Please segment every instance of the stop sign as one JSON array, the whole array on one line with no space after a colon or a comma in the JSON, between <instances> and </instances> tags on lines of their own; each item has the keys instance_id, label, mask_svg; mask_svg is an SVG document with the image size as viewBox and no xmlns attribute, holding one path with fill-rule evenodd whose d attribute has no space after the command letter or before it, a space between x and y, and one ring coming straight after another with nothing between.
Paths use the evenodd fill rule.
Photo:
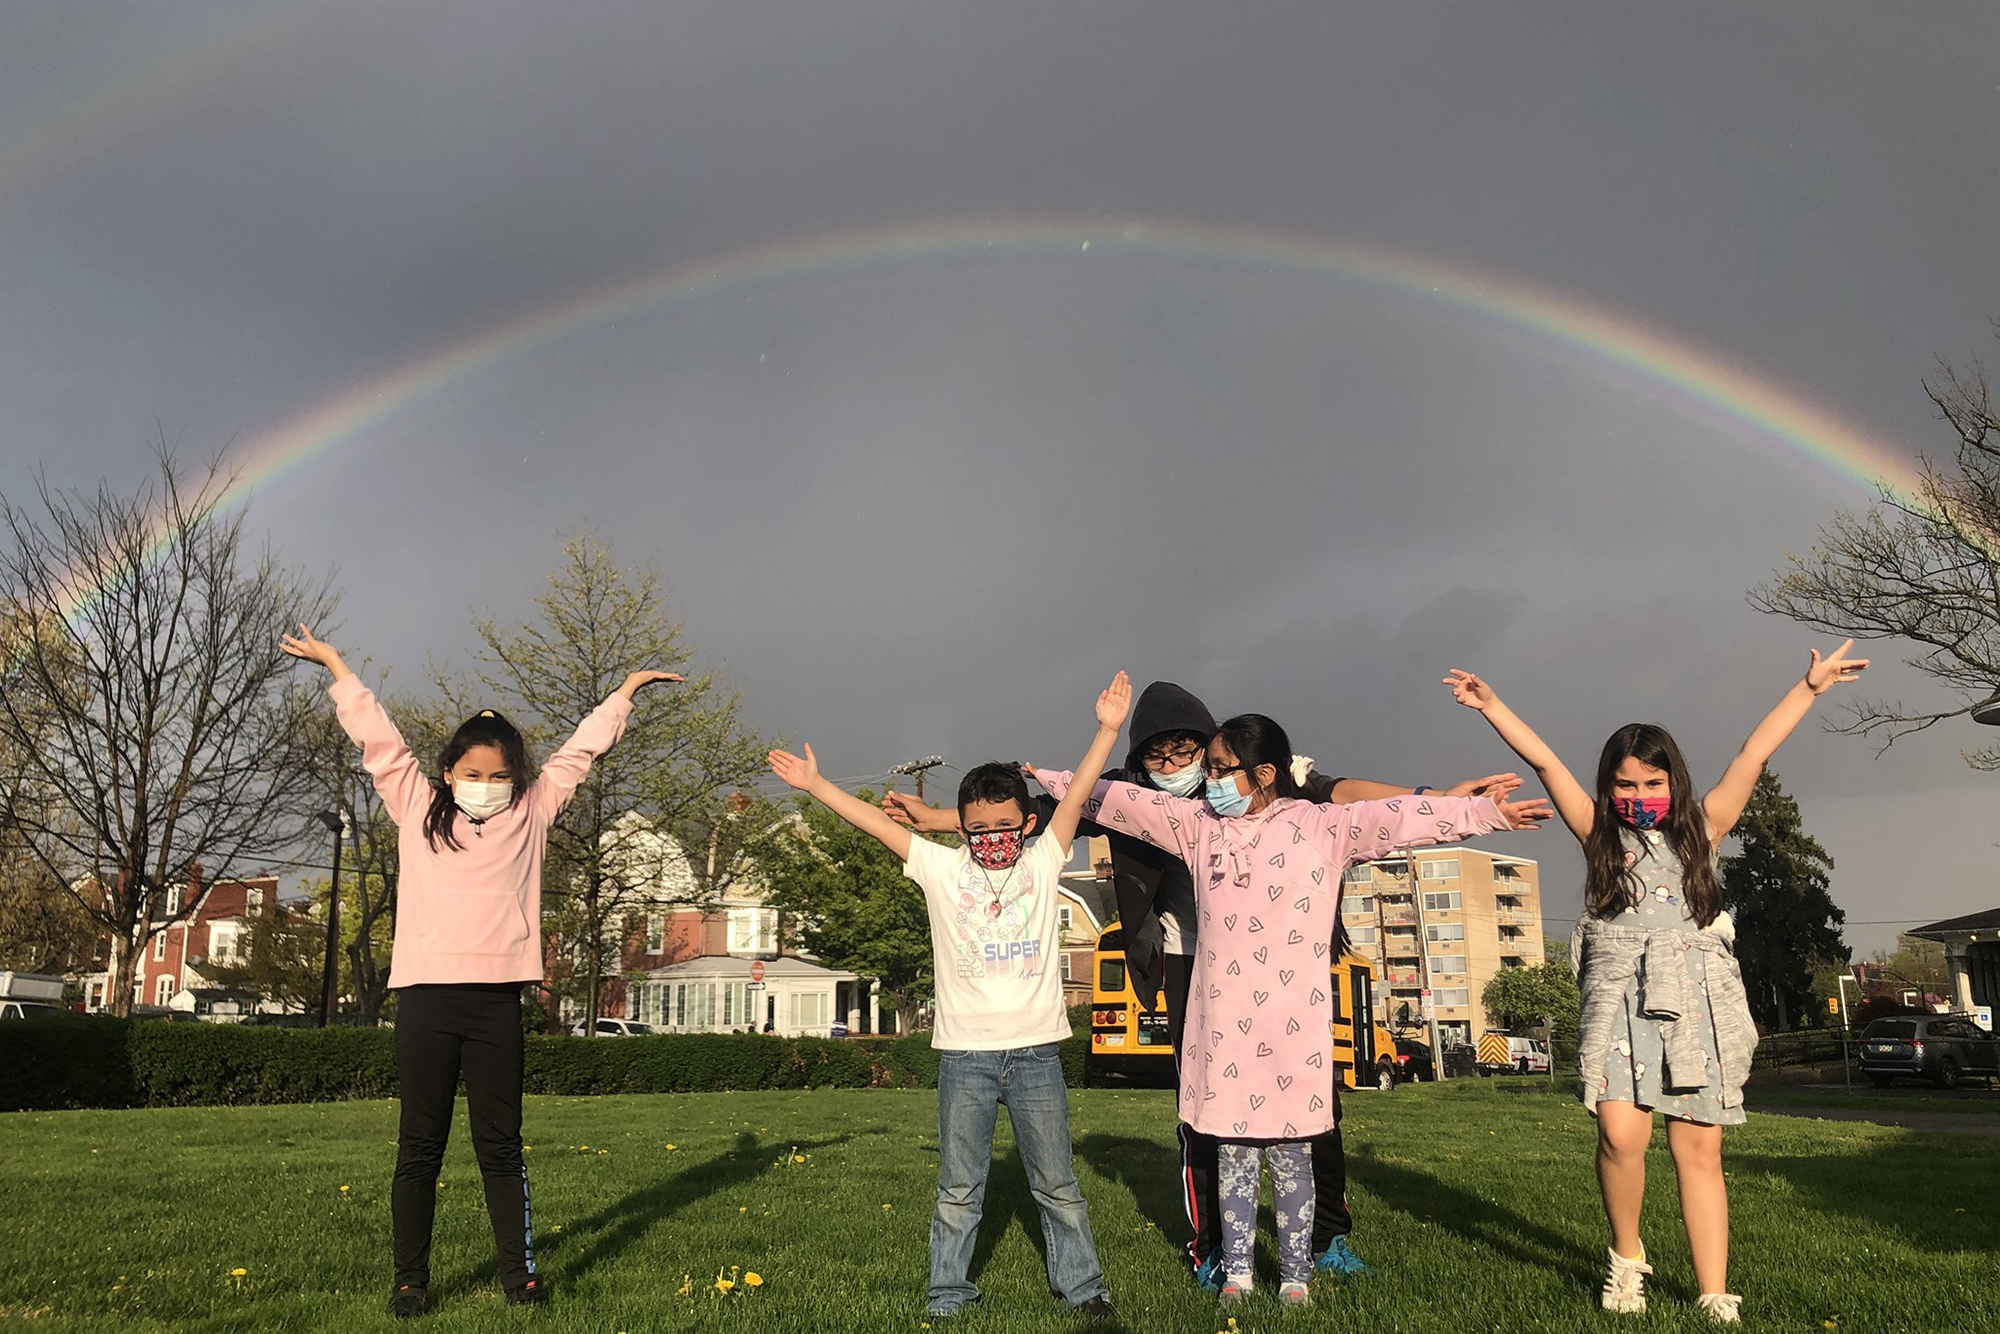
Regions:
<instances>
[{"instance_id":1,"label":"stop sign","mask_svg":"<svg viewBox=\"0 0 2000 1334\"><path fill-rule=\"evenodd\" d=\"M761 982L765 974L765 966L762 960L753 961L750 970L750 977L753 982Z\"/></svg>"}]
</instances>

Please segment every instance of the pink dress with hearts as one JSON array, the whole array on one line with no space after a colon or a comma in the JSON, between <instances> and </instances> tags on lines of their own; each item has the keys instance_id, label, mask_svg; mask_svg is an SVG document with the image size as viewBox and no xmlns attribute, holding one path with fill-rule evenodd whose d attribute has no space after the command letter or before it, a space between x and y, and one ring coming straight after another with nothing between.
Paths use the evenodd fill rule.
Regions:
<instances>
[{"instance_id":1,"label":"pink dress with hearts","mask_svg":"<svg viewBox=\"0 0 2000 1334\"><path fill-rule=\"evenodd\" d=\"M1198 1131L1225 1139L1295 1140L1327 1132L1335 1123L1329 1064L1334 1011L1329 977L1343 872L1352 865L1405 848L1454 842L1506 827L1491 799L1447 797L1430 793L1339 806L1284 799L1256 814L1224 819L1203 802L1121 782L1099 781L1085 809L1086 818L1175 852L1192 870L1200 916L1179 1095L1179 1118ZM1059 799L1069 786L1071 773L1037 772L1038 781Z\"/></svg>"}]
</instances>

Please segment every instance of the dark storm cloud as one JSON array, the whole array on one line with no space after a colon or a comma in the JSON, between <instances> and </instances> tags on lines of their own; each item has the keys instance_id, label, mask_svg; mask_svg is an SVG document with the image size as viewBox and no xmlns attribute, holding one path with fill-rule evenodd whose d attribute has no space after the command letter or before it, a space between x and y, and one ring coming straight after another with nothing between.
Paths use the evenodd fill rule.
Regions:
<instances>
[{"instance_id":1,"label":"dark storm cloud","mask_svg":"<svg viewBox=\"0 0 2000 1334\"><path fill-rule=\"evenodd\" d=\"M1791 384L1828 413L1906 447L1944 447L1917 385L1934 356L1981 352L2000 298L1990 240L2000 183L1983 164L2000 130L1990 71L2000 40L1991 6L1811 9L1113 4L730 3L569 7L484 3L15 7L0 61L0 489L17 492L35 462L76 481L136 476L154 419L193 448L269 430L330 395L534 310L678 263L848 229L975 214L1181 220L1370 241L1577 295ZM289 559L343 570L347 641L415 684L423 658L461 653L468 607L516 614L562 533L592 524L632 560L659 560L696 641L741 682L757 725L814 741L843 775L927 753L1070 764L1088 736L1090 698L1115 668L1183 680L1221 710L1266 710L1342 771L1427 782L1508 765L1509 756L1436 682L1454 664L1489 671L1578 768L1613 725L1642 714L1670 724L1710 776L1802 663L1809 636L1751 613L1741 593L1864 491L1761 433L1577 350L1334 275L1099 252L1083 263L1038 256L814 273L581 331L422 399L260 494L253 513ZM1886 755L1805 728L1778 763L1841 864L1835 893L1867 921L1986 906L1991 890L1946 871L1988 859L1964 818L1984 789L1939 736ZM1547 834L1509 848L1547 859L1552 900L1576 877L1567 840ZM1924 690L1886 668L1886 694Z\"/></svg>"}]
</instances>

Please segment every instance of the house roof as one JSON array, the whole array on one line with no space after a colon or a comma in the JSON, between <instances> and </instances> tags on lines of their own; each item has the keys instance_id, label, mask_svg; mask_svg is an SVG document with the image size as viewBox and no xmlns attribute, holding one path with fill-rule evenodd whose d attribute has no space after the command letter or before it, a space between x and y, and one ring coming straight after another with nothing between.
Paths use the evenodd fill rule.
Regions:
<instances>
[{"instance_id":1,"label":"house roof","mask_svg":"<svg viewBox=\"0 0 2000 1334\"><path fill-rule=\"evenodd\" d=\"M1968 915L1940 921L1911 930L1907 934L1927 939L1942 941L1945 937L1981 932L1993 932L2000 935L2000 908L1992 908Z\"/></svg>"},{"instance_id":2,"label":"house roof","mask_svg":"<svg viewBox=\"0 0 2000 1334\"><path fill-rule=\"evenodd\" d=\"M1110 879L1100 879L1089 873L1065 874L1060 881L1059 890L1082 905L1100 930L1117 920L1118 914L1113 883Z\"/></svg>"},{"instance_id":3,"label":"house roof","mask_svg":"<svg viewBox=\"0 0 2000 1334\"><path fill-rule=\"evenodd\" d=\"M749 981L753 958L724 955L705 955L690 960L646 971L643 976L651 980L700 979L704 980ZM829 968L797 958L787 956L764 960L764 981L859 981L858 974Z\"/></svg>"}]
</instances>

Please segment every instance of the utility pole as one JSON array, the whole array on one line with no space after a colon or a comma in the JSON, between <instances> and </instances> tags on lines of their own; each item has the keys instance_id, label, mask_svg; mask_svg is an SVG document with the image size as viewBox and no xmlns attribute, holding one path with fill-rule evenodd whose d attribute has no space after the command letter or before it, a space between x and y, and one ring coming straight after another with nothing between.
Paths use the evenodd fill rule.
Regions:
<instances>
[{"instance_id":1,"label":"utility pole","mask_svg":"<svg viewBox=\"0 0 2000 1334\"><path fill-rule=\"evenodd\" d=\"M339 992L337 971L339 886L343 841L348 824L345 812L319 812L317 818L333 836L333 861L327 908L326 927L327 933L323 967L320 1027L330 1027L337 1004Z\"/></svg>"},{"instance_id":2,"label":"utility pole","mask_svg":"<svg viewBox=\"0 0 2000 1334\"><path fill-rule=\"evenodd\" d=\"M906 774L914 776L916 792L919 802L924 799L925 772L945 763L940 755L933 755L893 766L887 772L891 775Z\"/></svg>"},{"instance_id":3,"label":"utility pole","mask_svg":"<svg viewBox=\"0 0 2000 1334\"><path fill-rule=\"evenodd\" d=\"M1411 878L1413 904L1416 910L1418 943L1424 1008L1428 1024L1435 1078L1440 1082L1446 1078L1437 1018L1432 976L1429 961L1429 949L1418 859L1413 847L1405 850L1406 862Z\"/></svg>"}]
</instances>

